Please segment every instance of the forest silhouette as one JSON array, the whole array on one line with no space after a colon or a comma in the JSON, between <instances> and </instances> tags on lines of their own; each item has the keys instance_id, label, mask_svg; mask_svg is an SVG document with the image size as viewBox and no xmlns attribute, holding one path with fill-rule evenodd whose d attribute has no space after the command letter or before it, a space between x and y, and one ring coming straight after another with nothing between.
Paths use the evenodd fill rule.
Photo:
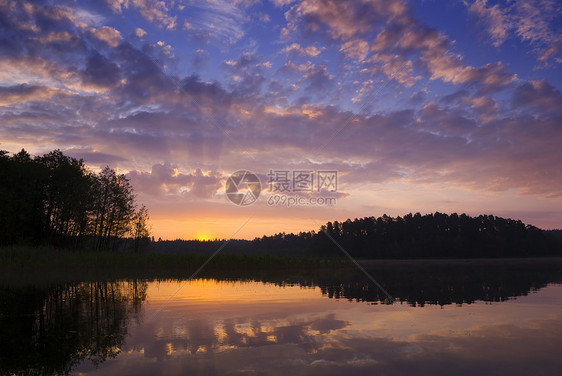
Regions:
<instances>
[{"instance_id":1,"label":"forest silhouette","mask_svg":"<svg viewBox=\"0 0 562 376\"><path fill-rule=\"evenodd\" d=\"M10 157L6 151L0 151L0 245L52 245L76 248L83 247L94 249L117 249L123 245L125 237L134 239L132 246L137 249L148 240L148 213L146 207L136 205L132 187L126 177L107 167L97 174L86 168L84 161L64 155L59 149L41 156L31 157L24 149Z\"/></svg>"},{"instance_id":2,"label":"forest silhouette","mask_svg":"<svg viewBox=\"0 0 562 376\"><path fill-rule=\"evenodd\" d=\"M97 173L90 171L83 161L64 155L59 149L33 158L24 150L12 156L0 149L0 245L52 245L70 248L85 248L95 250L142 249L145 245L150 250L160 252L189 252L199 254L214 252L223 241L151 241L149 236L148 213L146 207L136 204L133 188L125 176L108 167ZM325 223L319 230L292 234L283 233L257 238L252 241L236 240L229 243L225 253L325 256L343 256L342 248L354 257L370 259L441 258L484 258L553 256L562 255L562 242L559 232L545 231L521 221L489 215L471 216L464 214L446 214L438 212L424 215L411 213L401 217L380 216Z\"/></svg>"},{"instance_id":3,"label":"forest silhouette","mask_svg":"<svg viewBox=\"0 0 562 376\"><path fill-rule=\"evenodd\" d=\"M518 220L508 219L490 215L482 215L474 217L464 214L445 214L438 212L424 215L418 213L395 217L384 215L380 217L368 217L340 222L336 221L323 225L318 232L282 233L256 238L252 241L238 240L231 241L222 253L268 254L294 256L304 255L316 257L321 256L344 257L343 249L353 257L365 259L467 258L541 257L562 255L562 242L559 231L546 231ZM150 244L149 249L160 252L207 254L217 249L222 241L175 240L154 242Z\"/></svg>"}]
</instances>

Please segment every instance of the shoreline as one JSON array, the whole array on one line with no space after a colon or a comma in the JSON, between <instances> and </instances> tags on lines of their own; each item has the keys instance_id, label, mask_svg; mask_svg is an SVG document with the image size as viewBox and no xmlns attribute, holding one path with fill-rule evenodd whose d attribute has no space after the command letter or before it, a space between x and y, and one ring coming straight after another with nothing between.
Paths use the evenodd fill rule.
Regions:
<instances>
[{"instance_id":1,"label":"shoreline","mask_svg":"<svg viewBox=\"0 0 562 376\"><path fill-rule=\"evenodd\" d=\"M556 257L548 256L544 257L540 256L533 256L524 258L520 257L492 258L440 258L430 259L426 258L412 259L357 259L357 262L363 266L405 265L410 265L414 264L421 265L468 265L491 264L506 264L535 263L553 262L562 264L562 256Z\"/></svg>"},{"instance_id":2,"label":"shoreline","mask_svg":"<svg viewBox=\"0 0 562 376\"><path fill-rule=\"evenodd\" d=\"M0 247L0 285L41 284L74 281L113 280L122 279L189 279L195 271L201 269L194 278L259 279L274 277L280 280L296 278L325 278L334 279L362 273L347 257L323 257L308 255L266 255L225 253L217 255L209 261L209 255L193 254L164 254L145 252L105 252L82 250L72 250L50 247ZM539 268L556 269L562 272L562 257L534 257L524 258L435 259L357 259L358 264L367 269L380 270L396 268L402 272L404 268L440 268L447 267L524 268Z\"/></svg>"}]
</instances>

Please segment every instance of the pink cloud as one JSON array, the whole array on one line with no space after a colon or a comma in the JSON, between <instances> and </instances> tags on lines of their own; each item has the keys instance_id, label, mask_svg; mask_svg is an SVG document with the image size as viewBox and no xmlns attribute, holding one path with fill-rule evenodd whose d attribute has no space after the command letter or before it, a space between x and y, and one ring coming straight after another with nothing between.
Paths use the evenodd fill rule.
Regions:
<instances>
[{"instance_id":1,"label":"pink cloud","mask_svg":"<svg viewBox=\"0 0 562 376\"><path fill-rule=\"evenodd\" d=\"M471 3L466 2L470 14L472 14L484 25L493 45L498 48L509 38L517 38L533 46L538 56L538 60L544 64L557 59L552 59L561 49L562 39L556 25L556 17L560 10L556 1L546 0L536 0L508 2L502 6L498 4L489 7L486 0L477 0Z\"/></svg>"}]
</instances>

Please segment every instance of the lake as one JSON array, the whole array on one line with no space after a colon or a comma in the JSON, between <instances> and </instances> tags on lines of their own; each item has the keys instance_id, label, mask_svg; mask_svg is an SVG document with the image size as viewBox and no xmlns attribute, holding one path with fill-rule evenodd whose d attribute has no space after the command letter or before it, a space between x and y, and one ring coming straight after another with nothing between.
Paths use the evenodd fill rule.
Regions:
<instances>
[{"instance_id":1,"label":"lake","mask_svg":"<svg viewBox=\"0 0 562 376\"><path fill-rule=\"evenodd\" d=\"M237 279L208 277L192 280L148 280L68 282L42 286L0 286L0 374L151 375L248 375L483 374L544 375L557 374L562 366L562 260L540 260L446 262L416 261L363 263L369 272L392 296L392 301L361 273L326 274L309 278L305 276Z\"/></svg>"}]
</instances>

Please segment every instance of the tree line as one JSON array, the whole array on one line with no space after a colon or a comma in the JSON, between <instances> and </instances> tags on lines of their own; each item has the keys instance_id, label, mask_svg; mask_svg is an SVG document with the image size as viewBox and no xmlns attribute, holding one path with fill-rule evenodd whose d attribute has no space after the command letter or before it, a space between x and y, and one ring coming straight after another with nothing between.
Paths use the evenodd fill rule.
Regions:
<instances>
[{"instance_id":1,"label":"tree line","mask_svg":"<svg viewBox=\"0 0 562 376\"><path fill-rule=\"evenodd\" d=\"M342 247L354 257L380 259L405 258L477 258L549 256L562 255L562 239L554 234L526 224L519 220L508 219L490 215L482 215L474 217L464 214L446 214L438 212L424 215L418 213L395 217L384 215L380 217L368 217L340 222L329 222L322 226L318 232L310 232L295 234L278 234L255 239L253 243L257 249L276 251L297 248L314 255L344 255L338 245Z\"/></svg>"},{"instance_id":2,"label":"tree line","mask_svg":"<svg viewBox=\"0 0 562 376\"><path fill-rule=\"evenodd\" d=\"M98 250L105 249L115 250L121 248L126 243L138 250L142 244L149 241L148 212L145 206L136 204L132 188L127 178L108 167L96 174L85 166L84 161L64 155L59 149L40 156L31 157L29 153L22 149L19 153L10 156L7 151L0 150L0 245L26 244L35 245L47 244L72 247L87 247Z\"/></svg>"},{"instance_id":3,"label":"tree line","mask_svg":"<svg viewBox=\"0 0 562 376\"><path fill-rule=\"evenodd\" d=\"M395 217L384 215L380 217L368 217L351 220L328 222L317 231L295 233L280 233L270 236L259 237L252 240L230 240L220 254L276 255L283 256L323 256L346 257L339 246L355 258L369 259L467 258L489 258L562 256L562 231L546 231L520 221L491 215L481 215L474 217L464 214L446 214L438 212L424 215L418 213ZM160 241L151 243L148 249L160 253L175 253L212 254L226 241L217 239L209 241L185 240L178 239L173 241Z\"/></svg>"}]
</instances>

